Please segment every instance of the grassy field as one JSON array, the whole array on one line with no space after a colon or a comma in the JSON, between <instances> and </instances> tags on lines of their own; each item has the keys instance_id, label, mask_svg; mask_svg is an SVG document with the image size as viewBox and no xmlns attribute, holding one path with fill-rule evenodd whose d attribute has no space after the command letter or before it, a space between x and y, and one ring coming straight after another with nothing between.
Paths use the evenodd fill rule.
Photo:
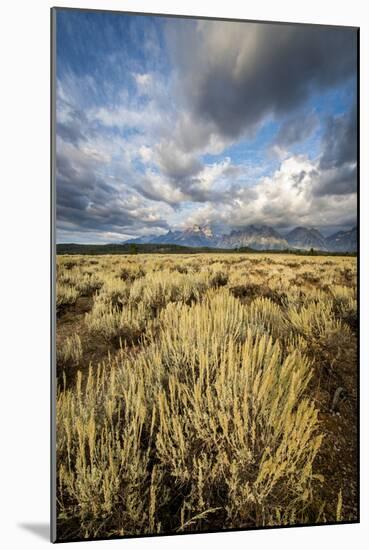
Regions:
<instances>
[{"instance_id":1,"label":"grassy field","mask_svg":"<svg viewBox=\"0 0 369 550\"><path fill-rule=\"evenodd\" d=\"M356 520L357 483L356 474L357 356L356 257L227 254L149 255L57 256L57 459L58 539L211 530Z\"/></svg>"}]
</instances>

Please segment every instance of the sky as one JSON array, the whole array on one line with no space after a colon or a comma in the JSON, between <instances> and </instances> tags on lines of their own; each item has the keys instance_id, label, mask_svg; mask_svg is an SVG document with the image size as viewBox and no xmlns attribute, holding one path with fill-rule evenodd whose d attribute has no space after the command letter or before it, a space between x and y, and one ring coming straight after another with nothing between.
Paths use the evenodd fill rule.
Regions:
<instances>
[{"instance_id":1,"label":"sky","mask_svg":"<svg viewBox=\"0 0 369 550\"><path fill-rule=\"evenodd\" d=\"M56 34L56 201L57 242L94 243L120 242L133 237L164 234L170 229L184 229L195 224L210 224L219 231L226 232L251 224L269 225L281 230L297 226L316 227L326 235L356 225L357 201L357 56L356 32L349 28L203 20L57 9Z\"/></svg>"}]
</instances>

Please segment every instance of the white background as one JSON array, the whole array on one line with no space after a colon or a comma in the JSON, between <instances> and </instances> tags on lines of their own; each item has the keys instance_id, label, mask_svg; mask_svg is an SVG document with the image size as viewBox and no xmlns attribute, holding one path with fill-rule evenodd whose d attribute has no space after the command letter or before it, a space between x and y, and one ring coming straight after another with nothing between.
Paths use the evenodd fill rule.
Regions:
<instances>
[{"instance_id":1,"label":"white background","mask_svg":"<svg viewBox=\"0 0 369 550\"><path fill-rule=\"evenodd\" d=\"M0 198L1 249L0 258L0 322L1 326L0 379L1 462L0 503L0 543L4 549L19 548L35 549L48 543L49 497L49 166L49 8L54 4L47 0L7 0L2 2L0 14L0 127L1 131ZM219 548L227 544L235 548L252 547L265 548L334 549L363 548L369 539L368 488L368 355L368 216L368 122L369 76L368 47L369 20L364 1L316 0L256 0L250 2L231 0L171 0L114 0L71 0L57 4L67 6L256 19L321 23L361 26L361 242L361 310L362 332L361 357L361 463L362 524L357 525L174 537L95 542L89 544L96 548L111 548L123 546L130 549L185 548Z\"/></svg>"}]
</instances>

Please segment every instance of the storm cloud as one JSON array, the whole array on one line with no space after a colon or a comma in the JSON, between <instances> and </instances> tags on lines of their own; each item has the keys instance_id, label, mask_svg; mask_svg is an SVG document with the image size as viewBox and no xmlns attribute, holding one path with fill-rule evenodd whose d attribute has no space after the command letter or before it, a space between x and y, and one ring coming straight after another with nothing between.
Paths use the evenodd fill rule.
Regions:
<instances>
[{"instance_id":1,"label":"storm cloud","mask_svg":"<svg viewBox=\"0 0 369 550\"><path fill-rule=\"evenodd\" d=\"M322 143L322 152L319 165L321 172L321 176L315 188L315 195L344 195L356 192L357 186L357 112L355 103L347 113L333 117L329 117L326 123Z\"/></svg>"},{"instance_id":2,"label":"storm cloud","mask_svg":"<svg viewBox=\"0 0 369 550\"><path fill-rule=\"evenodd\" d=\"M283 115L298 107L312 94L321 92L354 75L356 67L356 34L349 29L290 25L202 21L191 27L187 21L179 21L176 26L168 25L168 31L179 76L179 86L183 91L195 124L199 119L214 126L218 134L227 138L238 138L242 133L251 133L265 117Z\"/></svg>"},{"instance_id":3,"label":"storm cloud","mask_svg":"<svg viewBox=\"0 0 369 550\"><path fill-rule=\"evenodd\" d=\"M326 168L339 167L347 163L356 163L357 159L357 113L356 104L354 104L348 113L334 117L329 117L326 124L323 140L323 151L321 161L321 167Z\"/></svg>"}]
</instances>

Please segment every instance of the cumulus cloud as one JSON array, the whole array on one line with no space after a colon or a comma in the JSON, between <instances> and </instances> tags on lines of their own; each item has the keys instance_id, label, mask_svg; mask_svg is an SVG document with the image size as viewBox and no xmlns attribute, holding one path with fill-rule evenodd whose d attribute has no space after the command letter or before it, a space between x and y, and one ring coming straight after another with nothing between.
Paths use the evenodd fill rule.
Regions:
<instances>
[{"instance_id":1,"label":"cumulus cloud","mask_svg":"<svg viewBox=\"0 0 369 550\"><path fill-rule=\"evenodd\" d=\"M185 178L189 178L197 174L202 169L202 165L196 156L183 152L175 146L177 145L171 141L163 140L156 148L156 162L162 173L172 179L177 180L182 180Z\"/></svg>"},{"instance_id":2,"label":"cumulus cloud","mask_svg":"<svg viewBox=\"0 0 369 550\"><path fill-rule=\"evenodd\" d=\"M225 158L221 161L210 164L189 165L180 163L176 164L175 157L165 168L159 171L148 168L143 177L139 178L135 184L136 189L145 197L154 201L164 202L177 209L185 202L199 203L208 202L220 202L232 194L240 177L248 170L244 167L232 164L230 158Z\"/></svg>"},{"instance_id":3,"label":"cumulus cloud","mask_svg":"<svg viewBox=\"0 0 369 550\"><path fill-rule=\"evenodd\" d=\"M270 176L262 178L255 184L250 187L241 187L237 189L233 189L231 194L225 194L222 207L209 203L195 211L190 219L191 223L216 222L221 222L229 227L240 227L250 224L266 224L278 227L301 225L327 227L327 226L352 223L356 215L356 193L353 191L344 195L340 192L329 196L316 195L315 188L321 177L327 177L326 173L322 172L319 167L319 161L312 161L305 156L291 156L283 161L278 169Z\"/></svg>"},{"instance_id":4,"label":"cumulus cloud","mask_svg":"<svg viewBox=\"0 0 369 550\"><path fill-rule=\"evenodd\" d=\"M175 187L172 182L164 177L160 174L149 169L142 177L140 177L135 185L136 189L140 192L142 196L153 201L165 202L166 204L174 206L178 205L186 199L186 197L179 188Z\"/></svg>"}]
</instances>

